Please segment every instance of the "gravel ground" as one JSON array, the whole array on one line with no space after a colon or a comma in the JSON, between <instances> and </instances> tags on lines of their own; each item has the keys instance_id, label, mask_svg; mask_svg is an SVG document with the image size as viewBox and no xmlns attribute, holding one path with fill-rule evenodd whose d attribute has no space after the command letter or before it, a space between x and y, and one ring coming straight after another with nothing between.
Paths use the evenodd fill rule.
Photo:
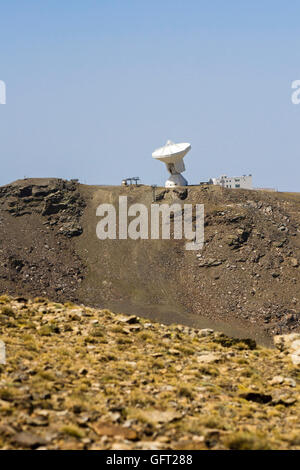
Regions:
<instances>
[{"instance_id":1,"label":"gravel ground","mask_svg":"<svg viewBox=\"0 0 300 470\"><path fill-rule=\"evenodd\" d=\"M208 329L200 330L178 325L167 326L132 315L114 314L107 310L99 310L70 303L60 304L41 298L29 300L23 297L13 298L3 295L0 299L0 339L6 353L6 363L0 366L0 448L5 449L232 449L300 449L300 377L299 368L284 350L257 347L253 340L236 340Z\"/></svg>"}]
</instances>

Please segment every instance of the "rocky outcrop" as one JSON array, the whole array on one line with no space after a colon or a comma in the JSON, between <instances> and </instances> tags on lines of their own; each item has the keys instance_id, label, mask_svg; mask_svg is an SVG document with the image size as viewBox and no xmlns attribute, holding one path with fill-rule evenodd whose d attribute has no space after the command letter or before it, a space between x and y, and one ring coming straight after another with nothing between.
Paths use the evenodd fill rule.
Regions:
<instances>
[{"instance_id":1,"label":"rocky outcrop","mask_svg":"<svg viewBox=\"0 0 300 470\"><path fill-rule=\"evenodd\" d=\"M0 290L4 292L13 293L17 291L25 295L48 295L57 300L74 298L77 294L78 287L83 278L84 264L72 246L71 240L82 233L81 217L85 204L76 181L67 181L59 179L30 179L15 182L0 188Z\"/></svg>"},{"instance_id":2,"label":"rocky outcrop","mask_svg":"<svg viewBox=\"0 0 300 470\"><path fill-rule=\"evenodd\" d=\"M76 181L70 181L59 179L48 179L44 180L38 179L31 179L10 184L0 188L0 201L3 209L15 217L32 214L41 214L45 219L44 224L59 234L69 237L77 236L81 234L83 230L80 224L80 220L85 204L78 190L78 185Z\"/></svg>"},{"instance_id":3,"label":"rocky outcrop","mask_svg":"<svg viewBox=\"0 0 300 470\"><path fill-rule=\"evenodd\" d=\"M274 337L274 343L275 345L280 351L285 353L289 355L294 365L299 366L300 366L300 334L291 334L287 335L278 335Z\"/></svg>"}]
</instances>

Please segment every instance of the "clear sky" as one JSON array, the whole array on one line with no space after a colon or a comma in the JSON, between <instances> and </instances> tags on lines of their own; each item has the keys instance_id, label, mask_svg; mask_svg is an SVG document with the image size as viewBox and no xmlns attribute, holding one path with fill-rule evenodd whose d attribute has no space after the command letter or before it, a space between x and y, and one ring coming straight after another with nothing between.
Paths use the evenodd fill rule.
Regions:
<instances>
[{"instance_id":1,"label":"clear sky","mask_svg":"<svg viewBox=\"0 0 300 470\"><path fill-rule=\"evenodd\" d=\"M185 159L187 170L184 175L192 184L224 173L232 176L253 173L255 187L276 187L280 190L300 191L300 154L299 150L300 106L291 103L291 82L300 78L300 0L122 0L10 0L0 1L0 77L7 85L7 104L0 106L0 154L1 162L0 185L22 177L52 176L77 179L88 184L120 184L122 177L139 176L145 184L163 184L167 175L164 165L151 158L152 151L168 140L190 142L193 148Z\"/></svg>"}]
</instances>

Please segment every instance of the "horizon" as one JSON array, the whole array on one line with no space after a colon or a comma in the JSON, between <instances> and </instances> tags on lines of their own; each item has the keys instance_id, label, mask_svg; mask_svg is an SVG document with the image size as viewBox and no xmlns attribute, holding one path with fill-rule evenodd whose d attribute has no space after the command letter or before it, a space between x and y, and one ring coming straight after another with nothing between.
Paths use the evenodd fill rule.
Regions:
<instances>
[{"instance_id":1,"label":"horizon","mask_svg":"<svg viewBox=\"0 0 300 470\"><path fill-rule=\"evenodd\" d=\"M139 188L148 187L149 189L153 188L153 185L141 182L136 185L135 183L129 184L123 186L121 183L117 184L108 184L104 183L102 184L98 183L98 184L85 183L76 178L68 178L52 176L48 177L46 176L44 177L37 176L33 177L29 177L21 178L1 184L0 187L9 186L18 182L24 181L37 180L55 180L72 181L76 181L80 185L88 186L105 187L125 187L129 188L130 187ZM281 193L300 194L300 191L281 191L276 188L266 187L258 187L254 186L250 189L241 187L242 188L223 188L230 191L232 190L245 191L260 191ZM215 184L207 182L199 182L201 183L189 184L186 186L179 186L177 187L183 189L188 188L200 187L203 185L215 187L222 188L222 186ZM175 188L171 187L166 187L163 183L160 185L155 185L155 189L171 190L171 191ZM234 175L231 177L238 177L238 175Z\"/></svg>"}]
</instances>

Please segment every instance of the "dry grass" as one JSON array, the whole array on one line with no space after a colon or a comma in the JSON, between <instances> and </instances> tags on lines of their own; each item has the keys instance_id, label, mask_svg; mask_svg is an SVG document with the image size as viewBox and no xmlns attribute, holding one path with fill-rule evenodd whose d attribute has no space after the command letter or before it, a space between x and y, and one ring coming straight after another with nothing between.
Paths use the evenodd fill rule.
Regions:
<instances>
[{"instance_id":1,"label":"dry grass","mask_svg":"<svg viewBox=\"0 0 300 470\"><path fill-rule=\"evenodd\" d=\"M0 325L0 339L6 343L7 364L0 366L0 448L5 449L17 448L13 435L21 431L42 436L50 436L46 446L50 449L108 449L120 447L134 449L144 448L175 449L179 448L250 449L299 449L299 391L299 372L286 355L242 341L236 341L216 333L209 336L203 336L196 330L185 331L183 327L152 324L147 320L136 318L134 326L106 310L94 310L76 306L71 303L59 304L38 298L24 305L8 296L0 296L0 317L10 319ZM279 375L296 380L296 387L270 384L272 378ZM199 364L198 356L211 353L219 355L218 363ZM265 394L273 400L263 404ZM292 405L285 400L292 397L296 400ZM278 393L283 399L275 401ZM127 434L135 438L126 440Z\"/></svg>"}]
</instances>

